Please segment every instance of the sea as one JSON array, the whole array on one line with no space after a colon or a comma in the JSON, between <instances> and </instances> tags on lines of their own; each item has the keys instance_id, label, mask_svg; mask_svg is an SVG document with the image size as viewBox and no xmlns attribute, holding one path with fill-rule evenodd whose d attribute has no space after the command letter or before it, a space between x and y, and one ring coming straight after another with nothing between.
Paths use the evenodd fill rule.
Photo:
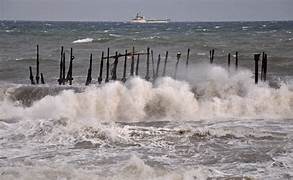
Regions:
<instances>
[{"instance_id":1,"label":"sea","mask_svg":"<svg viewBox=\"0 0 293 180\"><path fill-rule=\"evenodd\" d=\"M173 22L166 24L131 24L123 22L60 22L0 21L0 179L7 180L85 180L195 180L217 179L221 180L282 179L293 179L293 21L223 22ZM136 54L141 52L137 74L130 76L131 56L127 60L126 82L121 81L124 64L124 57L118 58L117 79L105 82L106 70L105 59L102 76L103 82L99 85L98 80L102 52L110 48L110 55L117 53L131 52L134 46ZM67 72L71 47L73 49L73 84L58 85L61 46L64 46ZM254 53L267 53L268 64L267 81L260 81L255 85L255 68ZM40 71L44 76L45 84L31 85L29 67L31 65L34 77L36 72L36 48L39 44ZM91 85L85 86L89 65L90 53L93 57ZM149 80L144 80L147 73L147 58L144 54L149 46L153 53L149 60ZM209 53L213 48L215 52L213 64L210 64ZM231 53L231 65L227 64L227 53ZM235 53L238 52L238 68L235 67ZM114 59L110 59L110 68L113 68ZM166 63L166 75L161 74ZM189 60L187 64L187 53L190 48ZM136 67L137 61L136 55L134 61ZM158 71L158 77L153 74ZM181 57L177 58L180 51Z\"/></svg>"}]
</instances>

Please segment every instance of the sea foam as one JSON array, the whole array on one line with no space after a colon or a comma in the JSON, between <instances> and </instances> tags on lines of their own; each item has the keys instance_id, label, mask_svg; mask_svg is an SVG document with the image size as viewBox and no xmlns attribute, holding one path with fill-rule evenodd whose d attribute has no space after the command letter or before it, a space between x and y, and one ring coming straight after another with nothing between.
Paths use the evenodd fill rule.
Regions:
<instances>
[{"instance_id":1,"label":"sea foam","mask_svg":"<svg viewBox=\"0 0 293 180\"><path fill-rule=\"evenodd\" d=\"M92 38L85 38L83 39L79 39L72 42L74 43L86 43L93 42L94 39Z\"/></svg>"}]
</instances>

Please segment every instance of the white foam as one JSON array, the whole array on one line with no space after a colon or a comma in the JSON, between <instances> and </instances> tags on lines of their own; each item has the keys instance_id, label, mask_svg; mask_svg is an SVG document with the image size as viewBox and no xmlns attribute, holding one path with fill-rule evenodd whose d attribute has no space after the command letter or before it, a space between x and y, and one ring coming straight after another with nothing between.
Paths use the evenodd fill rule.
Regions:
<instances>
[{"instance_id":1,"label":"white foam","mask_svg":"<svg viewBox=\"0 0 293 180\"><path fill-rule=\"evenodd\" d=\"M88 43L93 41L95 39L91 38L85 38L83 39L79 39L72 42L74 43Z\"/></svg>"},{"instance_id":2,"label":"white foam","mask_svg":"<svg viewBox=\"0 0 293 180\"><path fill-rule=\"evenodd\" d=\"M113 34L109 34L109 36L114 37L121 37L123 35Z\"/></svg>"},{"instance_id":3,"label":"white foam","mask_svg":"<svg viewBox=\"0 0 293 180\"><path fill-rule=\"evenodd\" d=\"M263 83L255 86L251 71L245 70L228 73L224 68L217 66L205 66L197 65L197 69L190 70L189 79L190 83L173 79L168 77L159 79L153 84L137 77L131 79L124 84L120 82L114 82L108 83L101 87L93 86L86 88L84 92L76 93L71 90L65 90L56 96L47 96L36 102L30 107L26 108L20 106L6 99L0 102L0 118L8 119L12 118L41 119L57 119L64 118L74 120L79 123L84 123L81 119L87 119L87 121L106 122L126 121L128 122L158 119L181 120L216 119L223 118L235 118L239 119L244 118L293 118L293 93L284 82L279 89L274 89Z\"/></svg>"}]
</instances>

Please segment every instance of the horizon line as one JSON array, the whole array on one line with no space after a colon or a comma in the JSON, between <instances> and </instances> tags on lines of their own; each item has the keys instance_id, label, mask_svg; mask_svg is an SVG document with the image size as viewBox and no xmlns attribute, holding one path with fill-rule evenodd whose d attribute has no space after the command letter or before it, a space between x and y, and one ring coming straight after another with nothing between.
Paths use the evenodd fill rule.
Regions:
<instances>
[{"instance_id":1,"label":"horizon line","mask_svg":"<svg viewBox=\"0 0 293 180\"><path fill-rule=\"evenodd\" d=\"M125 21L109 20L100 20L96 21L92 20L33 20L15 19L16 20L8 19L0 19L0 21L17 22L15 21L26 22L92 22L90 23L98 22L123 23L130 23L129 21ZM201 20L187 21L183 21L179 20L173 21L172 20L168 23L189 23L206 22L286 22L293 21L293 19L285 19L283 20ZM141 23L136 23L139 24ZM143 24L142 22L141 24Z\"/></svg>"}]
</instances>

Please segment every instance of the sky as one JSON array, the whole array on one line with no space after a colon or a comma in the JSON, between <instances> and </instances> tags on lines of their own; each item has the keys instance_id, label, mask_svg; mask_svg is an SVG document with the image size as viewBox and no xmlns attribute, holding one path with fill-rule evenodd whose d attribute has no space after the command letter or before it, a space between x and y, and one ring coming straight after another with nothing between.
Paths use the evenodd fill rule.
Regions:
<instances>
[{"instance_id":1,"label":"sky","mask_svg":"<svg viewBox=\"0 0 293 180\"><path fill-rule=\"evenodd\" d=\"M0 0L0 20L33 20L68 21L126 21L134 17L137 12L141 12L145 17L153 19L156 18L169 18L173 21L246 21L279 20L293 20L293 0Z\"/></svg>"}]
</instances>

